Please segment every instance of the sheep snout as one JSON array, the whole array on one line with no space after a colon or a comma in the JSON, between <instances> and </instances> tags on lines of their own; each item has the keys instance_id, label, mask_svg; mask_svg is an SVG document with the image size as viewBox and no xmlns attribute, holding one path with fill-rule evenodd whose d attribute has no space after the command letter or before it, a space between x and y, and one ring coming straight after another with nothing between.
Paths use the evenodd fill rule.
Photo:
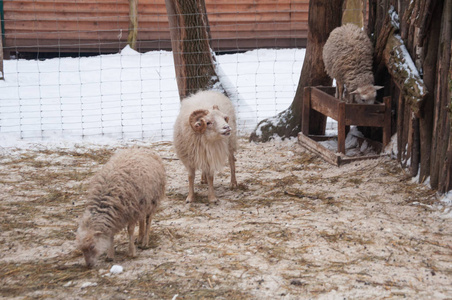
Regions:
<instances>
[{"instance_id":1,"label":"sheep snout","mask_svg":"<svg viewBox=\"0 0 452 300\"><path fill-rule=\"evenodd\" d=\"M229 136L231 133L231 128L230 126L226 124L226 126L225 124L222 128L221 134L227 136Z\"/></svg>"}]
</instances>

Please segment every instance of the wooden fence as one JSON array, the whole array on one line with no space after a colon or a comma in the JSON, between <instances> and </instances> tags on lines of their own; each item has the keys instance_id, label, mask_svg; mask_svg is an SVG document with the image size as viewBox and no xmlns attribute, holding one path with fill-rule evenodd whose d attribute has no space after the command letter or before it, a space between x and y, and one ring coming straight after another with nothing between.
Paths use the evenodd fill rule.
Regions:
<instances>
[{"instance_id":1,"label":"wooden fence","mask_svg":"<svg viewBox=\"0 0 452 300\"><path fill-rule=\"evenodd\" d=\"M86 52L103 53L116 52L124 47L127 43L129 19L129 0L3 0L4 50L6 54L20 52ZM304 47L306 42L309 0L242 0L238 1L222 0L206 0L206 4L212 36L212 45L215 50L232 51L271 47ZM171 44L165 0L138 0L138 25L137 50L146 51L157 49L170 49Z\"/></svg>"}]
</instances>

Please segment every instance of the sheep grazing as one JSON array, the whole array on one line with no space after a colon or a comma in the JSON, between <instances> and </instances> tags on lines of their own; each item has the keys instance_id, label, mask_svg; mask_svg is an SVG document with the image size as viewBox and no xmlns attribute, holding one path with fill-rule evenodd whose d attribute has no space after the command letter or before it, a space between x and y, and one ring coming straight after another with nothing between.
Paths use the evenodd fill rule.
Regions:
<instances>
[{"instance_id":1,"label":"sheep grazing","mask_svg":"<svg viewBox=\"0 0 452 300\"><path fill-rule=\"evenodd\" d=\"M330 34L323 48L323 58L327 74L332 78L336 79L337 92L336 97L343 101L344 95L344 84L345 86L345 102L350 103L354 102L358 103L374 104L377 90L383 88L383 86L374 86L374 77L372 71L372 63L373 49L371 41L365 33L357 26L353 24L346 24L342 26L335 28Z\"/></svg>"},{"instance_id":2,"label":"sheep grazing","mask_svg":"<svg viewBox=\"0 0 452 300\"><path fill-rule=\"evenodd\" d=\"M189 203L194 200L194 183L195 173L198 168L202 171L202 177L203 181L207 180L208 186L208 198L209 202L217 202L213 186L214 176L215 172L221 170L224 166L228 157L231 174L231 188L237 187L237 183L235 173L235 160L234 153L237 147L236 126L236 121L235 110L229 98L219 92L209 91L201 91L182 100L180 111L174 126L174 145L177 155L188 170L189 190L186 202Z\"/></svg>"},{"instance_id":3,"label":"sheep grazing","mask_svg":"<svg viewBox=\"0 0 452 300\"><path fill-rule=\"evenodd\" d=\"M86 209L79 223L76 242L78 247L83 253L87 266L92 267L96 264L97 258L107 250L107 259L114 259L113 239L116 233L127 225L129 240L129 255L133 257L137 254L134 243L134 231L137 221L139 225L138 241L144 247L148 246L151 219L165 195L166 175L162 161L156 153L148 149L138 148L134 148L120 151L114 155L90 181L87 197L88 201Z\"/></svg>"}]
</instances>

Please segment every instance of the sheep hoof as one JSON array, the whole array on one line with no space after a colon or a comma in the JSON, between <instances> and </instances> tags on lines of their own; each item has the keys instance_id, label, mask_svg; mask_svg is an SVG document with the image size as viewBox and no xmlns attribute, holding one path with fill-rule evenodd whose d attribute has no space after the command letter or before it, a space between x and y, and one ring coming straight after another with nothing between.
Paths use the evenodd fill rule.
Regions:
<instances>
[{"instance_id":1,"label":"sheep hoof","mask_svg":"<svg viewBox=\"0 0 452 300\"><path fill-rule=\"evenodd\" d=\"M230 186L230 189L236 189L238 185L237 182L231 182L229 186Z\"/></svg>"},{"instance_id":2,"label":"sheep hoof","mask_svg":"<svg viewBox=\"0 0 452 300\"><path fill-rule=\"evenodd\" d=\"M188 204L193 202L193 197L187 197L186 200L187 205Z\"/></svg>"},{"instance_id":3,"label":"sheep hoof","mask_svg":"<svg viewBox=\"0 0 452 300\"><path fill-rule=\"evenodd\" d=\"M212 203L216 205L220 204L219 203L219 199L215 197L216 198L209 199L209 204Z\"/></svg>"},{"instance_id":4,"label":"sheep hoof","mask_svg":"<svg viewBox=\"0 0 452 300\"><path fill-rule=\"evenodd\" d=\"M137 246L139 247L138 248L142 250L146 250L150 248L148 245L149 244L141 244Z\"/></svg>"}]
</instances>

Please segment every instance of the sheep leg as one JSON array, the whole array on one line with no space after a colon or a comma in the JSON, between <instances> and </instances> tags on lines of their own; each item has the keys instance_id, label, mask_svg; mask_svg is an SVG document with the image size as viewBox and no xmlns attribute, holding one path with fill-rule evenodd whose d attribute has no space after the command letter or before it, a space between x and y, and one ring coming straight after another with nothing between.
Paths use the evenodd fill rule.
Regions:
<instances>
[{"instance_id":1,"label":"sheep leg","mask_svg":"<svg viewBox=\"0 0 452 300\"><path fill-rule=\"evenodd\" d=\"M188 179L189 183L189 190L188 195L186 199L186 203L190 203L193 202L194 198L194 185L195 173L195 169L191 169L187 170L189 171Z\"/></svg>"},{"instance_id":2,"label":"sheep leg","mask_svg":"<svg viewBox=\"0 0 452 300\"><path fill-rule=\"evenodd\" d=\"M207 177L206 172L202 171L201 182L201 184L207 184Z\"/></svg>"},{"instance_id":3,"label":"sheep leg","mask_svg":"<svg viewBox=\"0 0 452 300\"><path fill-rule=\"evenodd\" d=\"M107 251L107 261L113 261L114 259L114 237L112 234L110 237L109 244L110 244Z\"/></svg>"},{"instance_id":4,"label":"sheep leg","mask_svg":"<svg viewBox=\"0 0 452 300\"><path fill-rule=\"evenodd\" d=\"M343 100L343 95L344 87L342 83L337 81L336 79L336 84L338 95L338 97L336 97L340 100Z\"/></svg>"},{"instance_id":5,"label":"sheep leg","mask_svg":"<svg viewBox=\"0 0 452 300\"><path fill-rule=\"evenodd\" d=\"M234 154L231 150L228 158L230 167L231 177L230 188L232 188L232 189L237 187L237 183L235 171L235 159Z\"/></svg>"},{"instance_id":6,"label":"sheep leg","mask_svg":"<svg viewBox=\"0 0 452 300\"><path fill-rule=\"evenodd\" d=\"M139 230L140 234L139 235L138 244L140 244L142 248L147 248L148 246L150 230L150 226L152 219L152 217L149 213L144 219L140 221L139 226Z\"/></svg>"},{"instance_id":7,"label":"sheep leg","mask_svg":"<svg viewBox=\"0 0 452 300\"><path fill-rule=\"evenodd\" d=\"M146 218L144 218L139 221L138 242L138 244L142 244L145 234Z\"/></svg>"},{"instance_id":8,"label":"sheep leg","mask_svg":"<svg viewBox=\"0 0 452 300\"><path fill-rule=\"evenodd\" d=\"M136 255L136 250L134 242L134 235L135 223L131 223L129 224L128 225L129 245L129 254L131 257L135 257Z\"/></svg>"},{"instance_id":9,"label":"sheep leg","mask_svg":"<svg viewBox=\"0 0 452 300\"><path fill-rule=\"evenodd\" d=\"M218 199L216 198L213 184L214 180L214 175L213 173L209 173L207 174L208 186L208 198L209 202L212 202L217 203L218 201Z\"/></svg>"}]
</instances>

